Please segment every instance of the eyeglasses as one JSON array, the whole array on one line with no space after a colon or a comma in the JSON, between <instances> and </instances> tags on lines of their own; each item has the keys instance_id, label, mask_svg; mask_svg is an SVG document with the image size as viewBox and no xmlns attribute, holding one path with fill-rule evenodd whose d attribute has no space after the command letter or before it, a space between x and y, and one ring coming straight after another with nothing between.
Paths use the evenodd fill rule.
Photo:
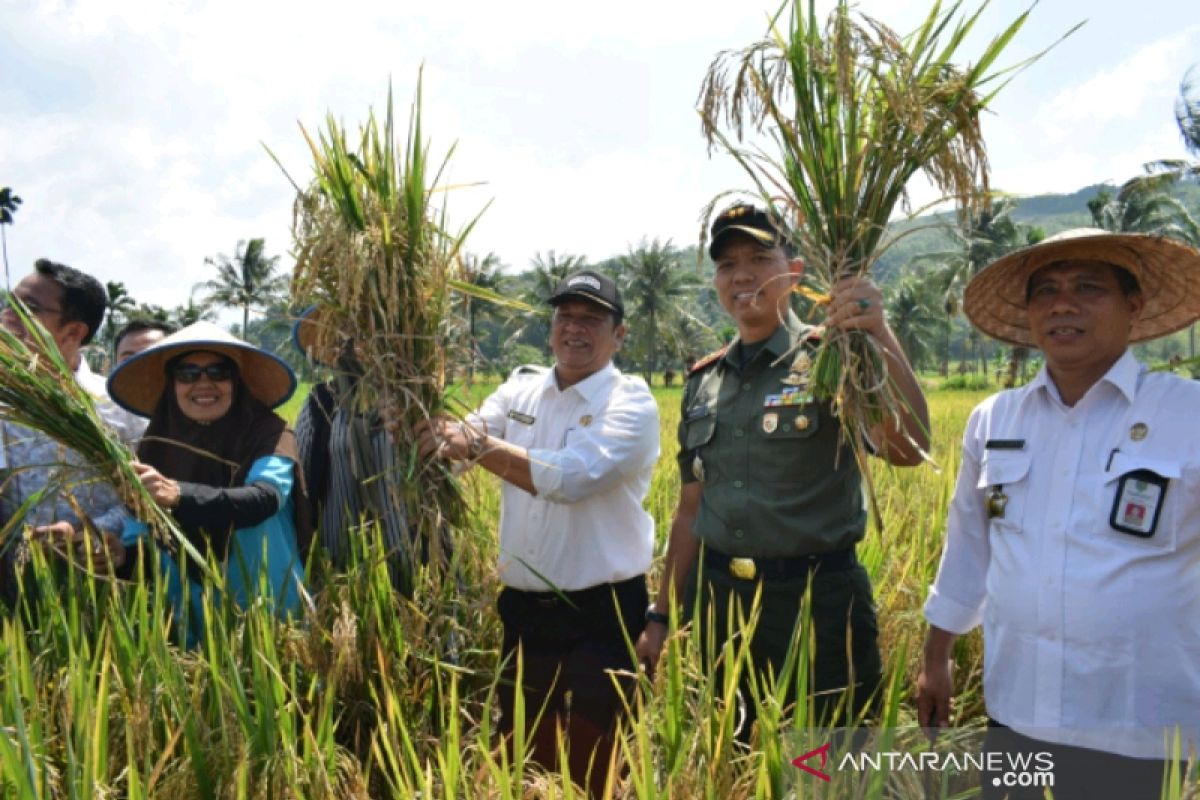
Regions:
<instances>
[{"instance_id":1,"label":"eyeglasses","mask_svg":"<svg viewBox=\"0 0 1200 800\"><path fill-rule=\"evenodd\" d=\"M39 316L45 313L63 313L63 309L59 308L51 308L43 306L33 299L29 299L15 298L21 299L25 307L30 314L34 316ZM0 312L7 310L17 313L13 301L14 295L7 295L0 300Z\"/></svg>"},{"instance_id":2,"label":"eyeglasses","mask_svg":"<svg viewBox=\"0 0 1200 800\"><path fill-rule=\"evenodd\" d=\"M219 362L203 366L186 363L173 366L172 374L176 382L184 384L193 384L199 381L203 375L213 382L224 382L232 380L234 369L232 364L225 362Z\"/></svg>"}]
</instances>

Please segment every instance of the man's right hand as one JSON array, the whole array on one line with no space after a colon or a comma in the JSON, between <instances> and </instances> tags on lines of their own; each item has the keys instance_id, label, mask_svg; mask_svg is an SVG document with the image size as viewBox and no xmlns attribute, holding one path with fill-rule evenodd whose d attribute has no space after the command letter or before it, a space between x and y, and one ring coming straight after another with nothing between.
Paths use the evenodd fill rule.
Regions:
<instances>
[{"instance_id":1,"label":"man's right hand","mask_svg":"<svg viewBox=\"0 0 1200 800\"><path fill-rule=\"evenodd\" d=\"M657 622L648 621L638 639L635 645L635 653L639 664L645 668L648 677L653 678L668 632L667 626Z\"/></svg>"},{"instance_id":2,"label":"man's right hand","mask_svg":"<svg viewBox=\"0 0 1200 800\"><path fill-rule=\"evenodd\" d=\"M949 726L951 703L954 693L951 658L953 642L958 636L931 625L926 639L921 672L917 681L917 705L919 726L933 730Z\"/></svg>"}]
</instances>

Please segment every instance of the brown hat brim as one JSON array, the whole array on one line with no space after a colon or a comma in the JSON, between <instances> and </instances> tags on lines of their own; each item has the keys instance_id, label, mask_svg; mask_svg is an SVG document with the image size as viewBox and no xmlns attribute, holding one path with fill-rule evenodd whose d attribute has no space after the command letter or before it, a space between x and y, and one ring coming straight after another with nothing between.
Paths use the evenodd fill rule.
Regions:
<instances>
[{"instance_id":1,"label":"brown hat brim","mask_svg":"<svg viewBox=\"0 0 1200 800\"><path fill-rule=\"evenodd\" d=\"M133 413L146 417L151 416L167 386L166 365L173 357L196 351L212 352L225 356L237 364L241 381L251 394L270 408L276 408L292 396L296 387L296 378L290 367L281 359L236 338L213 323L199 322L186 327L119 365L109 377L107 384L109 394L116 403Z\"/></svg>"},{"instance_id":2,"label":"brown hat brim","mask_svg":"<svg viewBox=\"0 0 1200 800\"><path fill-rule=\"evenodd\" d=\"M1067 261L1098 261L1124 268L1138 280L1144 303L1142 312L1132 325L1130 343L1155 339L1186 327L1200 318L1200 289L1195 286L1200 274L1200 252L1174 240L1143 234L1106 232L1098 229L1078 229L1065 232L996 260L979 272L965 288L963 310L974 326L993 338L1020 346L1035 347L1028 320L1026 294L1029 279L1038 270L1050 264Z\"/></svg>"}]
</instances>

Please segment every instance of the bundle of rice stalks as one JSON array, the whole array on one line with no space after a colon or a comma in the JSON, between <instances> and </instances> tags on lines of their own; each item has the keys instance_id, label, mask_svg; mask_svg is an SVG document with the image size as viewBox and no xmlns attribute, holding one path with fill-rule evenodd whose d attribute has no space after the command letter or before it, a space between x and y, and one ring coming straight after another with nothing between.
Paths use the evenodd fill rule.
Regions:
<instances>
[{"instance_id":1,"label":"bundle of rice stalks","mask_svg":"<svg viewBox=\"0 0 1200 800\"><path fill-rule=\"evenodd\" d=\"M952 62L986 5L961 19L957 2L944 9L937 1L917 31L903 38L877 19L851 11L846 0L840 0L822 31L813 1L791 0L772 20L769 37L739 51L722 51L710 66L701 90L702 126L710 147L720 144L748 171L762 200L779 219L794 221L791 239L805 263L806 295L821 302L839 277L868 275L879 254L886 227L912 176L920 171L965 214L988 202L988 166L980 123L981 113L1014 72L1035 61L1042 53L1008 68L993 69L997 59L1025 23L1028 10L990 41L973 65L959 66ZM812 391L817 398L830 401L842 421L842 431L869 483L862 432L886 419L899 420L905 403L888 374L878 343L861 332L829 330L812 369ZM746 130L769 137L775 152L743 142ZM720 197L705 212L709 216Z\"/></svg>"},{"instance_id":2,"label":"bundle of rice stalks","mask_svg":"<svg viewBox=\"0 0 1200 800\"><path fill-rule=\"evenodd\" d=\"M408 434L418 422L446 409L446 330L451 315L450 288L457 285L460 247L474 220L456 234L448 232L445 209L436 207L433 200L448 188L441 183L449 156L438 165L432 164L421 126L420 82L405 139L397 138L390 90L385 118L378 121L373 111L352 142L344 126L330 115L316 139L301 127L313 156L315 177L304 189L297 185L293 227L295 267L291 291L297 303L316 303L317 352L341 355L342 366L355 372L346 385L349 397L340 398L368 417L385 408L400 422L401 432L396 438L401 469L370 478L385 482L406 512L418 545L437 558L444 530L459 525L464 507L456 481L442 466L418 461L415 437ZM360 453L370 453L368 442L362 441Z\"/></svg>"},{"instance_id":3,"label":"bundle of rice stalks","mask_svg":"<svg viewBox=\"0 0 1200 800\"><path fill-rule=\"evenodd\" d=\"M141 483L131 466L134 456L99 416L92 397L75 379L72 368L66 363L51 336L14 295L9 295L7 302L28 333L28 342L0 326L0 418L43 433L80 456L92 476L89 480L108 479L118 496L134 516L147 523L154 538L174 553L184 552L202 566L206 562L179 529L170 514L159 507ZM73 467L63 473L78 478L79 468ZM20 469L23 465L8 464L8 469Z\"/></svg>"}]
</instances>

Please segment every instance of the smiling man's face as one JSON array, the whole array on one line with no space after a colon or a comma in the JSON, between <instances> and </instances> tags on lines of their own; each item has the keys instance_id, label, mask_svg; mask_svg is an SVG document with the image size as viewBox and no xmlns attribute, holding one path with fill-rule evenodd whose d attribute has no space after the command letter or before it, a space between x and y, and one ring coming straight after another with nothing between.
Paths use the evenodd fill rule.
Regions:
<instances>
[{"instance_id":1,"label":"smiling man's face","mask_svg":"<svg viewBox=\"0 0 1200 800\"><path fill-rule=\"evenodd\" d=\"M1043 267L1030 278L1027 307L1030 331L1035 344L1045 355L1048 368L1052 374L1065 372L1086 373L1098 381L1128 347L1132 326L1144 305L1140 293L1125 294L1112 265L1096 261L1066 261Z\"/></svg>"}]
</instances>

